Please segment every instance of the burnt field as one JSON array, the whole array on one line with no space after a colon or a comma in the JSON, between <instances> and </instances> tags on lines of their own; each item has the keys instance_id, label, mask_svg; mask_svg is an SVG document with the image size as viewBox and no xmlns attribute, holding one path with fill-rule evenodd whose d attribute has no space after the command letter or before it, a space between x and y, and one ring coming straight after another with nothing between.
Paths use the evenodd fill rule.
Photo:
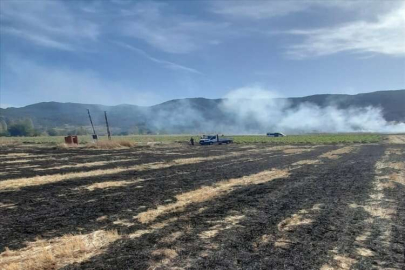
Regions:
<instances>
[{"instance_id":1,"label":"burnt field","mask_svg":"<svg viewBox=\"0 0 405 270\"><path fill-rule=\"evenodd\" d=\"M17 145L0 147L0 269L323 269L405 269L405 145L401 137L396 137L391 143L328 145L287 145L277 146L266 144L195 146L177 144L109 150L77 148L67 149L45 146Z\"/></svg>"}]
</instances>

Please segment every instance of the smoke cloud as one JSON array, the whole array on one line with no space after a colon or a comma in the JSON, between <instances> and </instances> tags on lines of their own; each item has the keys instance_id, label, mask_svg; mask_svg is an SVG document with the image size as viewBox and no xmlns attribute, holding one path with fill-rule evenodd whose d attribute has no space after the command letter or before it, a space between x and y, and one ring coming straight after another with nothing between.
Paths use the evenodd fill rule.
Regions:
<instances>
[{"instance_id":1,"label":"smoke cloud","mask_svg":"<svg viewBox=\"0 0 405 270\"><path fill-rule=\"evenodd\" d=\"M385 121L381 108L371 107L351 107L344 109L339 108L336 104L331 103L325 107L321 107L312 103L303 103L294 107L287 99L283 99L277 93L269 91L256 87L243 88L232 91L226 96L221 109L234 116L238 127L243 127L243 129L239 129L240 133L259 132L274 131L289 133L333 132L371 132L394 133L405 132L405 123L393 123Z\"/></svg>"},{"instance_id":2,"label":"smoke cloud","mask_svg":"<svg viewBox=\"0 0 405 270\"><path fill-rule=\"evenodd\" d=\"M154 115L148 121L158 131L164 131L168 133L216 133L239 134L264 134L268 132L281 132L289 134L314 133L355 132L367 132L396 133L405 132L405 123L397 123L389 122L384 119L382 109L374 107L353 107L343 108L333 101L322 107L312 103L301 103L295 104L289 99L284 98L276 92L268 91L259 87L247 87L231 91L222 100L190 99L180 100L159 105L159 109L150 111L144 115Z\"/></svg>"}]
</instances>

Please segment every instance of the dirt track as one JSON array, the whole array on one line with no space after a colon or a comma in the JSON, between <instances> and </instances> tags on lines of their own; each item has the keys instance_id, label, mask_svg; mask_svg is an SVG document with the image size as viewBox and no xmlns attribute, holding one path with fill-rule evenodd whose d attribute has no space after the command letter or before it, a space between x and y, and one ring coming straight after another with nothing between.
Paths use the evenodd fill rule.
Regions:
<instances>
[{"instance_id":1,"label":"dirt track","mask_svg":"<svg viewBox=\"0 0 405 270\"><path fill-rule=\"evenodd\" d=\"M404 269L405 221L405 144L391 144L339 146L303 146L237 145L197 147L149 147L121 150L90 150L78 149L62 150L33 147L18 147L0 148L0 268L10 267L12 263L30 268L20 263L36 252L33 247L40 241L58 246L62 236L79 234L88 237L97 232L117 230L119 235L94 245L99 250L86 250L87 256L72 252L72 258L57 259L55 254L50 268L79 269L163 269L171 268L202 269L387 269Z\"/></svg>"}]
</instances>

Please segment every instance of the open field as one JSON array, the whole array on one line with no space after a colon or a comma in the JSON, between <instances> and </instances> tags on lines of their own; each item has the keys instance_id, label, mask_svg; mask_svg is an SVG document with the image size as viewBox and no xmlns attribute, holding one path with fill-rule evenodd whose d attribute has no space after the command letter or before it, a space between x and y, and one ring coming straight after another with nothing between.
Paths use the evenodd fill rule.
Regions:
<instances>
[{"instance_id":1,"label":"open field","mask_svg":"<svg viewBox=\"0 0 405 270\"><path fill-rule=\"evenodd\" d=\"M235 143L263 143L286 144L320 144L343 143L370 143L379 142L383 136L376 134L314 134L312 135L291 135L286 137L274 138L261 135L244 135L228 136L233 138ZM192 136L197 140L200 136L198 135L133 135L129 136L113 136L113 140L123 140L141 144L145 144L149 142L169 143L178 142L188 142ZM0 137L0 144L15 143L56 144L64 142L64 136L44 136L42 137ZM82 144L92 142L91 135L79 136L79 142ZM100 140L107 140L106 136L100 136Z\"/></svg>"},{"instance_id":2,"label":"open field","mask_svg":"<svg viewBox=\"0 0 405 270\"><path fill-rule=\"evenodd\" d=\"M269 139L261 136L257 141L253 136L233 137L244 144L201 146L190 146L185 143L148 145L140 144L134 147L108 150L83 148L62 149L45 144L6 144L0 147L0 269L216 269L405 269L405 140L403 135L385 137L366 135L314 135L291 137L280 145L271 143L254 144ZM189 136L173 136L174 141L188 140Z\"/></svg>"}]
</instances>

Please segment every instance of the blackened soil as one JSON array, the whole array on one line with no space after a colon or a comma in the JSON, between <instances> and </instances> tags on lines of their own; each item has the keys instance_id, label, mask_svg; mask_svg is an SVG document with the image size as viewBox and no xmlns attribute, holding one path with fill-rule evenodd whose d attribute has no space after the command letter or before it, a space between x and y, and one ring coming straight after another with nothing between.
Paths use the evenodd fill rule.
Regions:
<instances>
[{"instance_id":1,"label":"blackened soil","mask_svg":"<svg viewBox=\"0 0 405 270\"><path fill-rule=\"evenodd\" d=\"M387 147L399 149L403 153L393 157L393 162L405 162L405 146L373 145L355 145L355 151L343 155L338 159L319 158L321 154L344 146L318 146L307 152L286 154L281 150L266 150L266 146L223 145L225 146L140 148L123 150L96 150L76 149L62 150L46 148L23 148L13 147L0 149L1 170L0 181L36 176L126 167L144 163L163 162L196 157L207 157L205 161L192 164L140 171L134 170L112 175L74 178L59 182L27 187L11 191L0 191L0 203L14 207L0 207L0 254L7 247L14 249L25 247L27 241L34 241L38 237L49 239L67 234L88 233L98 230L117 229L123 237L109 245L103 253L84 262L68 265L65 269L138 269L159 268L164 269L177 267L191 269L319 269L324 265L334 265L334 253L350 255L353 260L361 261L357 254L356 238L366 229L370 214L362 208L350 205L364 205L373 191L376 162L382 158ZM252 175L270 169L289 170L289 175L262 184L241 186L222 196L205 202L192 204L182 211L162 215L154 222L163 222L172 218L176 219L163 228L137 238L130 239L127 235L139 230L148 230L152 224L143 224L132 218L140 212L176 201L176 195L229 179ZM398 183L395 189L386 192L387 197L397 202L392 233L393 239L386 254L375 252L371 262L384 261L392 267L402 267L404 259L405 186ZM124 186L90 191L81 187L108 181L136 181L141 179L145 181ZM126 161L90 167L52 168L59 166L122 159ZM306 221L287 229L280 226L295 215ZM177 255L169 259L154 251L166 249L175 250ZM292 164L301 160L319 160L321 164L310 164L297 166ZM114 224L115 220L132 220L133 224L129 226ZM177 232L179 237L170 242L161 240L169 237ZM207 231L218 231L209 237L203 237ZM230 222L228 217L238 217L235 223ZM15 153L30 154L25 156L6 155ZM364 264L353 263L353 267L361 268ZM30 160L22 163L9 163L18 160ZM224 156L213 160L208 157ZM106 216L101 222L96 219ZM232 157L226 156L232 153L237 153Z\"/></svg>"}]
</instances>

